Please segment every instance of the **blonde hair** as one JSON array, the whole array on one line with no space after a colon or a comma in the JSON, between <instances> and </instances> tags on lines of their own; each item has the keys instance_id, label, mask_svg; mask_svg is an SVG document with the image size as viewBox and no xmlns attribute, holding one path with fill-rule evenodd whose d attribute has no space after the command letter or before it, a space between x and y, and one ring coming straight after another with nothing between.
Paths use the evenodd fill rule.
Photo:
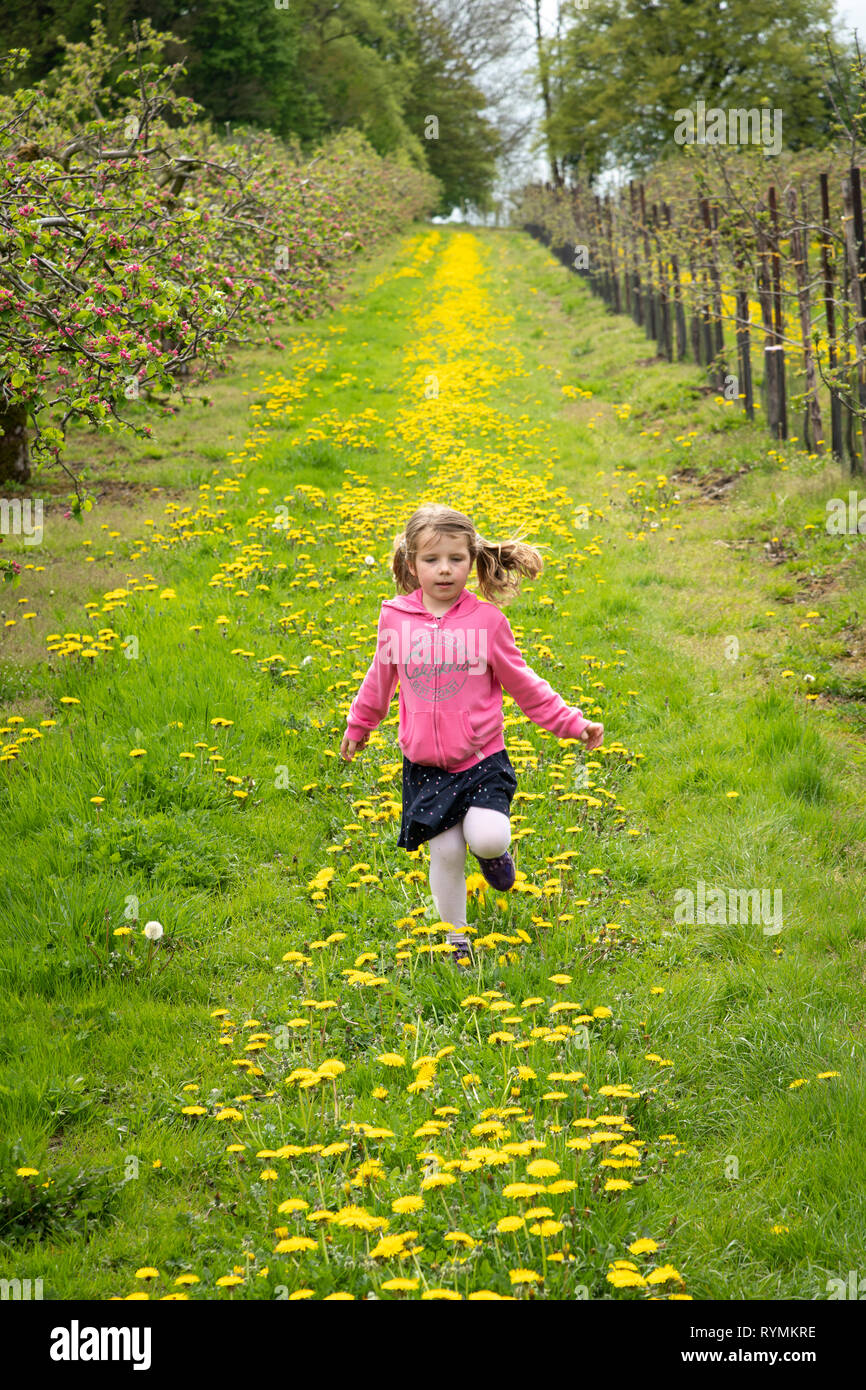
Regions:
<instances>
[{"instance_id":1,"label":"blonde hair","mask_svg":"<svg viewBox=\"0 0 866 1390\"><path fill-rule=\"evenodd\" d=\"M526 544L519 536L498 543L486 540L477 532L472 520L463 513L441 504L425 504L416 510L409 519L403 532L395 539L392 564L398 591L408 594L419 587L419 581L409 568L410 563L415 564L420 542L425 532L458 536L465 540L478 577L478 587L483 597L492 602L507 602L519 593L521 576L535 578L543 571L543 559L537 547Z\"/></svg>"}]
</instances>

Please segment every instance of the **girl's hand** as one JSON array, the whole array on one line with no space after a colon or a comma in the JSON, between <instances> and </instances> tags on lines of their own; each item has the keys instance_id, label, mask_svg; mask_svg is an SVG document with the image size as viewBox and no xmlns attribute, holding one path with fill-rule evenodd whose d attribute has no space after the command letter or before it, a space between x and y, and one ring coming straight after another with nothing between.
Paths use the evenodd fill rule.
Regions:
<instances>
[{"instance_id":1,"label":"girl's hand","mask_svg":"<svg viewBox=\"0 0 866 1390\"><path fill-rule=\"evenodd\" d=\"M347 730L343 737L340 749L340 757L346 761L351 761L354 757L356 751L360 751L367 745L369 738L369 733L364 736L360 741L356 742L350 739Z\"/></svg>"},{"instance_id":2,"label":"girl's hand","mask_svg":"<svg viewBox=\"0 0 866 1390\"><path fill-rule=\"evenodd\" d=\"M603 724L589 722L579 737L584 744L587 751L592 751L599 747L603 741L604 729Z\"/></svg>"}]
</instances>

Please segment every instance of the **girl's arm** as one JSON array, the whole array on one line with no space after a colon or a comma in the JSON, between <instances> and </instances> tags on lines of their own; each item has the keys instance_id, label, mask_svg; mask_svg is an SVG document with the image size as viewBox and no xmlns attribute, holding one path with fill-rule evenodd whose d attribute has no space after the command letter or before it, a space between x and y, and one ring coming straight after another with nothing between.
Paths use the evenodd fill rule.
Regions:
<instances>
[{"instance_id":1,"label":"girl's arm","mask_svg":"<svg viewBox=\"0 0 866 1390\"><path fill-rule=\"evenodd\" d=\"M396 688L398 677L397 663L383 659L382 633L384 616L380 610L376 652L359 690L350 707L347 724L347 735L353 742L358 743L377 728L387 713ZM389 648L384 643L385 653Z\"/></svg>"},{"instance_id":2,"label":"girl's arm","mask_svg":"<svg viewBox=\"0 0 866 1390\"><path fill-rule=\"evenodd\" d=\"M494 634L493 651L489 664L503 688L534 723L562 738L578 738L590 723L578 708L569 706L548 683L528 666L517 646L508 620L503 613L501 623Z\"/></svg>"}]
</instances>

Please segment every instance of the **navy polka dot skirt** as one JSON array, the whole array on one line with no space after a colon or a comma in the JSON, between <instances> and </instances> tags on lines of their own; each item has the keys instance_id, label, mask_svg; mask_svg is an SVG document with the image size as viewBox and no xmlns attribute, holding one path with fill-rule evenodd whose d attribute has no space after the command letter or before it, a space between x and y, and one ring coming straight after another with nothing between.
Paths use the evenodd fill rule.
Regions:
<instances>
[{"instance_id":1,"label":"navy polka dot skirt","mask_svg":"<svg viewBox=\"0 0 866 1390\"><path fill-rule=\"evenodd\" d=\"M516 774L505 750L500 750L463 771L451 772L436 766L415 763L403 756L402 791L402 820L397 845L411 852L417 849L420 844L462 822L470 806L486 807L509 815L511 801L518 786Z\"/></svg>"}]
</instances>

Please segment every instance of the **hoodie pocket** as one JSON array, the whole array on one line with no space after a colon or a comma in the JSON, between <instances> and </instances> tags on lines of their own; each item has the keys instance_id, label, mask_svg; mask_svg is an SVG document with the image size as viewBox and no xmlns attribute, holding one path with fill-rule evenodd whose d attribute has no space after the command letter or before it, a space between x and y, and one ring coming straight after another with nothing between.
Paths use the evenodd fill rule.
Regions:
<instances>
[{"instance_id":1,"label":"hoodie pocket","mask_svg":"<svg viewBox=\"0 0 866 1390\"><path fill-rule=\"evenodd\" d=\"M465 762L468 758L481 753L482 741L475 728L468 713L464 710L456 710L450 715L443 718L441 738L443 745L443 750L449 765Z\"/></svg>"}]
</instances>

